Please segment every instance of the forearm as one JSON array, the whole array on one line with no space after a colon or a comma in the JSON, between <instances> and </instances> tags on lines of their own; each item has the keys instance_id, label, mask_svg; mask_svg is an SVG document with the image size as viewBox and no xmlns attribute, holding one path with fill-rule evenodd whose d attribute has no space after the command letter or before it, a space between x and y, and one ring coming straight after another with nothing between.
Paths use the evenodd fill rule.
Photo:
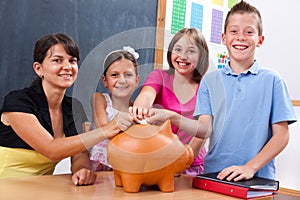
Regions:
<instances>
[{"instance_id":1,"label":"forearm","mask_svg":"<svg viewBox=\"0 0 300 200\"><path fill-rule=\"evenodd\" d=\"M116 123L113 123L113 122L101 128L95 129L75 136L69 137L52 139L47 149L46 148L44 152L41 151L45 156L52 160L58 160L78 154L87 150L99 142L112 137L114 135L121 131L120 130Z\"/></svg>"},{"instance_id":2,"label":"forearm","mask_svg":"<svg viewBox=\"0 0 300 200\"><path fill-rule=\"evenodd\" d=\"M257 155L252 159L246 163L246 166L252 169L255 173L263 167L269 162L273 159L287 146L289 139L289 133L287 125L282 124L278 123L280 124L273 125L273 135L271 139L269 141Z\"/></svg>"},{"instance_id":3,"label":"forearm","mask_svg":"<svg viewBox=\"0 0 300 200\"><path fill-rule=\"evenodd\" d=\"M97 128L98 128L104 125L109 123L106 112L107 104L106 100L103 94L98 92L95 92L92 97L91 99L92 111L93 111L92 113L93 121Z\"/></svg>"},{"instance_id":4,"label":"forearm","mask_svg":"<svg viewBox=\"0 0 300 200\"><path fill-rule=\"evenodd\" d=\"M139 107L141 108L145 108L149 109L152 105L153 104L153 100L149 97L147 96L149 95L139 95L134 102L133 106Z\"/></svg>"},{"instance_id":5,"label":"forearm","mask_svg":"<svg viewBox=\"0 0 300 200\"><path fill-rule=\"evenodd\" d=\"M89 156L88 152L86 151L87 152L80 153L76 155L72 156L71 160L72 166L71 164L72 180L74 184L75 185L89 185L94 183L96 179L97 175L91 170Z\"/></svg>"},{"instance_id":6,"label":"forearm","mask_svg":"<svg viewBox=\"0 0 300 200\"><path fill-rule=\"evenodd\" d=\"M149 110L152 106L156 96L156 92L152 87L148 86L144 86L137 97L132 107L130 107L129 111L134 118L143 119L147 114Z\"/></svg>"},{"instance_id":7,"label":"forearm","mask_svg":"<svg viewBox=\"0 0 300 200\"><path fill-rule=\"evenodd\" d=\"M197 120L188 118L181 115L175 112L171 111L167 111L167 118L170 119L172 124L176 126L181 130L182 130L188 134L189 134L198 138L205 139L209 137L210 135L212 130L212 126L210 121L208 117L206 116L202 116L205 118L199 117L199 119Z\"/></svg>"},{"instance_id":8,"label":"forearm","mask_svg":"<svg viewBox=\"0 0 300 200\"><path fill-rule=\"evenodd\" d=\"M107 138L111 138L122 130L128 128L132 121L132 117L130 117L128 113L121 115L124 117L120 117L121 114L119 114L108 124L100 128L77 135L69 137L54 138L40 123L34 115L30 114L16 112L12 112L5 115L6 123L11 126L21 139L29 145L35 150L51 160L56 161L72 156L85 151L101 141Z\"/></svg>"},{"instance_id":9,"label":"forearm","mask_svg":"<svg viewBox=\"0 0 300 200\"><path fill-rule=\"evenodd\" d=\"M198 157L197 156L201 150L204 145L206 140L205 139L201 139L199 138L193 137L189 143L189 144L192 149L194 153L194 157Z\"/></svg>"},{"instance_id":10,"label":"forearm","mask_svg":"<svg viewBox=\"0 0 300 200\"><path fill-rule=\"evenodd\" d=\"M71 157L71 171L73 174L81 169L91 169L90 164L89 155L87 151L85 152L84 152L77 154L76 155Z\"/></svg>"}]
</instances>

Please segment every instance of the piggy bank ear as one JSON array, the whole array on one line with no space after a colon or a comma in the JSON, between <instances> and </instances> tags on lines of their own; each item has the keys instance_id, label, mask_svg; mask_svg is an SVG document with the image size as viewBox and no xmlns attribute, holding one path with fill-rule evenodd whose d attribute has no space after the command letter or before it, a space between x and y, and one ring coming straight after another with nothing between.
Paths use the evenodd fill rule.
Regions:
<instances>
[{"instance_id":1,"label":"piggy bank ear","mask_svg":"<svg viewBox=\"0 0 300 200\"><path fill-rule=\"evenodd\" d=\"M160 127L159 131L160 133L165 135L168 136L173 136L171 125L171 123L169 119L165 121Z\"/></svg>"}]
</instances>

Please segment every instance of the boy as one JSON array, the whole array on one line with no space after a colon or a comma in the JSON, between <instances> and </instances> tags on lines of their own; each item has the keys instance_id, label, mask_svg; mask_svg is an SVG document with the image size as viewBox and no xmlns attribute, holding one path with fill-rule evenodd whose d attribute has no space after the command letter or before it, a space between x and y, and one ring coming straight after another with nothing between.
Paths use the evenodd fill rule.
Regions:
<instances>
[{"instance_id":1,"label":"boy","mask_svg":"<svg viewBox=\"0 0 300 200\"><path fill-rule=\"evenodd\" d=\"M221 171L218 176L219 179L223 179L236 181L244 179L249 179L256 176L273 179L275 178L275 170L274 159L285 147L288 143L289 137L289 132L288 125L296 121L296 118L286 86L284 82L275 72L262 68L254 58L256 47L260 47L263 43L264 37L262 34L262 21L259 11L254 7L243 1L241 1L232 8L227 15L225 22L224 31L222 35L222 41L228 51L230 58L230 62L222 69L211 73L206 76L201 83L199 88L194 116L199 118L199 124L205 120L205 125L213 125L212 131L207 133L210 137L209 150L204 162L204 173Z\"/></svg>"}]
</instances>

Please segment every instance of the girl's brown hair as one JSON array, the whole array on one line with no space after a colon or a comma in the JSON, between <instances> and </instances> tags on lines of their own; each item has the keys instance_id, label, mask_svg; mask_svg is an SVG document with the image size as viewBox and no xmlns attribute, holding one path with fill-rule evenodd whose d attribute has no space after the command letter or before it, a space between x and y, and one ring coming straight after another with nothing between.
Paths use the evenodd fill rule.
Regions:
<instances>
[{"instance_id":1,"label":"girl's brown hair","mask_svg":"<svg viewBox=\"0 0 300 200\"><path fill-rule=\"evenodd\" d=\"M34 62L43 63L49 49L53 46L57 44L62 44L66 52L70 55L77 58L77 61L81 60L80 59L80 53L78 45L74 42L72 38L65 34L59 33L55 33L57 34L50 34L42 36L35 44L33 58ZM41 79L42 78L38 77L37 78L33 80L32 85L41 80Z\"/></svg>"},{"instance_id":2,"label":"girl's brown hair","mask_svg":"<svg viewBox=\"0 0 300 200\"><path fill-rule=\"evenodd\" d=\"M194 28L183 28L177 33L175 35L172 39L168 47L167 58L168 63L170 67L168 71L170 72L168 73L173 73L174 71L174 67L172 63L171 57L174 46L178 41L181 38L186 35L192 39L190 40L193 40L197 46L200 52L199 56L199 60L197 65L193 73L192 78L194 82L199 83L203 77L207 70L209 65L209 51L208 46L205 39L203 35L198 29Z\"/></svg>"},{"instance_id":3,"label":"girl's brown hair","mask_svg":"<svg viewBox=\"0 0 300 200\"><path fill-rule=\"evenodd\" d=\"M104 62L104 69L103 76L106 76L106 73L111 64L112 64L117 61L123 59L123 58L128 60L132 62L134 66L136 75L138 75L137 67L138 65L137 61L133 55L129 52L124 50L118 50L110 53L106 58Z\"/></svg>"}]
</instances>

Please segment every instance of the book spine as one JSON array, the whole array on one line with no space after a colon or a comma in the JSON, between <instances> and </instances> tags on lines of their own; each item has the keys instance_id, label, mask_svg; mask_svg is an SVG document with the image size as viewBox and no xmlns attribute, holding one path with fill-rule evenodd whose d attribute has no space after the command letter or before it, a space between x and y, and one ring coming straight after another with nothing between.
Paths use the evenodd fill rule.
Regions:
<instances>
[{"instance_id":1,"label":"book spine","mask_svg":"<svg viewBox=\"0 0 300 200\"><path fill-rule=\"evenodd\" d=\"M240 198L246 199L247 197L248 189L246 188L232 185L204 179L198 178L194 177L196 178L193 178L192 186L196 188L200 188L201 189L219 193L235 197Z\"/></svg>"}]
</instances>

